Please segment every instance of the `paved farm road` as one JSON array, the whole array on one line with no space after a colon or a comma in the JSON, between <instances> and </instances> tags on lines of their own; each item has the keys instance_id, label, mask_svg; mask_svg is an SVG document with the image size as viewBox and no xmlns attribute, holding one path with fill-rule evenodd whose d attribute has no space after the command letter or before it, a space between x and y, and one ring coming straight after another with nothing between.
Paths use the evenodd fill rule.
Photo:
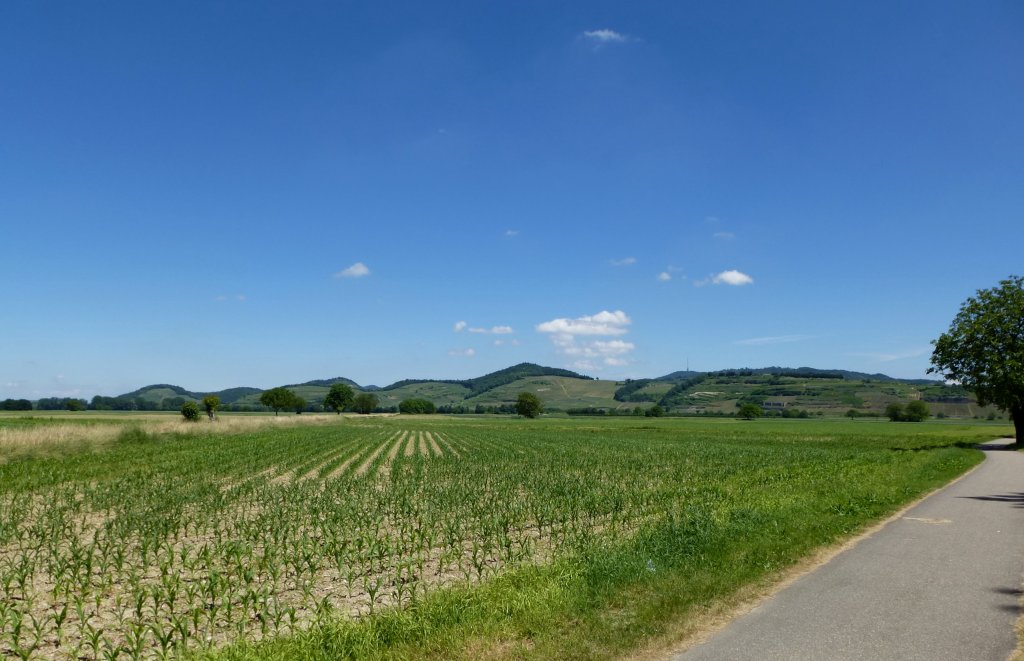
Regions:
<instances>
[{"instance_id":1,"label":"paved farm road","mask_svg":"<svg viewBox=\"0 0 1024 661\"><path fill-rule=\"evenodd\" d=\"M676 661L719 660L938 660L1005 660L1017 645L1013 626L1021 612L1021 591L1024 574L1024 454L1003 449L1006 440L985 445L986 460L968 476L929 497L902 516L729 624L706 642L676 657Z\"/></svg>"}]
</instances>

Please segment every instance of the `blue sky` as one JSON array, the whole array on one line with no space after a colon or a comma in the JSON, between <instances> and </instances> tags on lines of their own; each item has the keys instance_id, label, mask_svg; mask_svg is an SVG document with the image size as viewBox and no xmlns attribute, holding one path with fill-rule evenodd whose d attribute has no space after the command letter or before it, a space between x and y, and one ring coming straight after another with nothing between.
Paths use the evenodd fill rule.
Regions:
<instances>
[{"instance_id":1,"label":"blue sky","mask_svg":"<svg viewBox=\"0 0 1024 661\"><path fill-rule=\"evenodd\" d=\"M703 370L774 365L853 369L905 377L924 377L932 339L945 330L964 298L1022 269L1024 224L1024 6L1016 2L714 2L250 2L23 2L0 5L0 277L6 285L0 315L0 397L113 395L158 381L203 391L241 385L265 387L339 375L380 386L402 378L465 378L527 360L607 378L655 376L687 367Z\"/></svg>"}]
</instances>

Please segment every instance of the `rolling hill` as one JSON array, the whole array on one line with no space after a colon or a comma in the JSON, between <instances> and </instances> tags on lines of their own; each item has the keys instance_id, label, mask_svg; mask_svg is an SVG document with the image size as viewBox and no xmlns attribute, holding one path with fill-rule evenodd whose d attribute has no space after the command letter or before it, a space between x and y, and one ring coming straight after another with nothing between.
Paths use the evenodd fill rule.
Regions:
<instances>
[{"instance_id":1,"label":"rolling hill","mask_svg":"<svg viewBox=\"0 0 1024 661\"><path fill-rule=\"evenodd\" d=\"M548 411L629 412L659 405L668 412L686 415L732 415L742 403L755 403L774 413L806 411L808 415L841 415L852 409L863 415L880 415L889 403L924 399L935 413L951 417L972 417L990 412L978 406L972 394L937 381L897 379L884 375L848 371L777 367L732 369L706 373L679 370L657 378L616 381L595 379L564 369L524 363L467 380L403 380L384 387L364 386L341 376L285 386L307 401L311 410L317 410L333 383L347 383L356 393L371 392L378 397L381 410L394 410L403 399L422 398L454 412L507 411L520 392L533 392L543 400ZM138 408L176 409L183 400L197 400L208 394L219 395L226 411L264 410L258 402L262 389L242 387L210 393L192 391L169 384L154 384L113 399L135 401Z\"/></svg>"}]
</instances>

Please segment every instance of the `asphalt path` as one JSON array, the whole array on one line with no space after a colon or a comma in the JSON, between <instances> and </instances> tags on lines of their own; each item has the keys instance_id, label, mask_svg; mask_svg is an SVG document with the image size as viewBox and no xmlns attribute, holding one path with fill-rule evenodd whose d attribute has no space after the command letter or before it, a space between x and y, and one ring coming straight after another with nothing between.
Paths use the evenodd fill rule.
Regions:
<instances>
[{"instance_id":1,"label":"asphalt path","mask_svg":"<svg viewBox=\"0 0 1024 661\"><path fill-rule=\"evenodd\" d=\"M901 516L735 620L705 642L675 657L677 661L718 660L918 660L1006 660L1016 647L1015 622L1021 614L1022 581L1024 577L1024 454L1004 449L1012 441L996 441L982 447L987 459L963 478L928 497Z\"/></svg>"}]
</instances>

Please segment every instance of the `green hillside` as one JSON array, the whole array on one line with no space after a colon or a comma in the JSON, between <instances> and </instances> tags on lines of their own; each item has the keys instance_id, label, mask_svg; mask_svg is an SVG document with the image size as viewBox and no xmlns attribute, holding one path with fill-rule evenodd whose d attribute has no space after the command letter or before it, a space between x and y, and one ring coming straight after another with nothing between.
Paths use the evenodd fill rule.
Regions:
<instances>
[{"instance_id":1,"label":"green hillside","mask_svg":"<svg viewBox=\"0 0 1024 661\"><path fill-rule=\"evenodd\" d=\"M852 409L864 416L881 416L887 405L920 399L928 403L932 413L950 417L985 417L994 410L978 406L974 396L960 388L929 380L898 380L885 375L809 368L747 368L707 373L677 371L658 378L617 381L593 379L568 370L524 363L467 380L403 380L384 387L363 386L341 376L285 386L308 402L309 410L319 410L331 384L346 383L357 393L371 392L378 397L380 410L393 410L405 399L422 398L453 412L508 411L520 392L532 392L542 399L548 412L588 410L623 413L659 405L670 414L693 415L733 415L742 403L755 403L771 414L843 415ZM137 408L175 409L185 400L200 400L206 393L219 395L226 411L264 410L259 401L262 390L255 388L234 388L214 393L193 392L170 384L155 384L109 400L134 402Z\"/></svg>"}]
</instances>

